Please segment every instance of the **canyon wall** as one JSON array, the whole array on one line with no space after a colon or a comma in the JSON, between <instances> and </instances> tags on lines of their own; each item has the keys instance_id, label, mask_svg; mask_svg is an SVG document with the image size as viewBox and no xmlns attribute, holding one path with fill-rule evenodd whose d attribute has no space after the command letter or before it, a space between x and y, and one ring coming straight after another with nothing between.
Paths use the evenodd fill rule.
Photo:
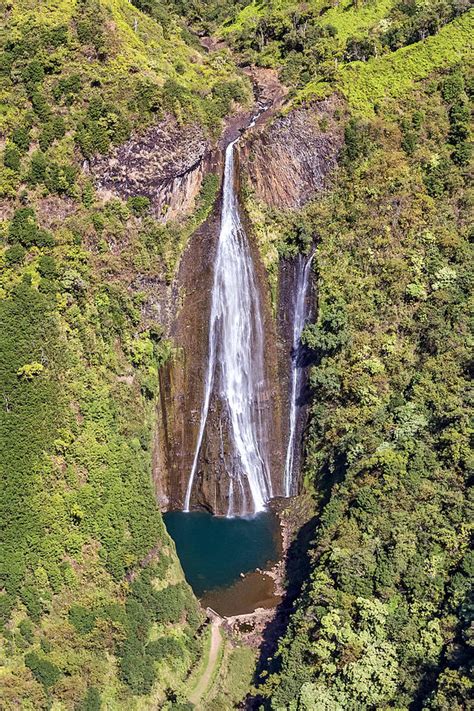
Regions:
<instances>
[{"instance_id":1,"label":"canyon wall","mask_svg":"<svg viewBox=\"0 0 474 711\"><path fill-rule=\"evenodd\" d=\"M154 454L154 478L159 504L162 509L182 509L197 442L209 347L208 334L214 259L219 232L221 202L219 198L210 217L189 239L172 286L157 296L161 314L167 313L167 333L174 345L173 356L160 372L160 396ZM284 115L274 115L282 102L283 94L272 76L266 74L260 92L260 106L267 108L238 144L238 173L242 174L257 200L280 210L299 209L320 190L336 161L342 139L333 116L339 107L335 97L318 103L311 111L301 108ZM181 127L169 117L140 136L131 139L109 156L96 161L91 167L99 192L106 197L142 195L149 197L154 216L163 222L191 213L204 176L210 171L222 174L225 145L236 137L249 120L248 111L233 118L218 144L213 144L193 125ZM265 381L260 415L267 423L265 441L261 443L268 453L274 495L283 495L283 479L288 432L289 379L291 364L291 325L294 282L294 270L291 262L281 261L276 309L272 308L269 281L252 234L252 226L242 209L242 218L253 255L264 323ZM224 466L230 450L225 431L225 413L220 412L219 398L212 397L191 499L191 507L205 509L218 514L226 514L228 487Z\"/></svg>"},{"instance_id":2,"label":"canyon wall","mask_svg":"<svg viewBox=\"0 0 474 711\"><path fill-rule=\"evenodd\" d=\"M271 207L282 210L301 208L314 197L315 193L323 188L328 175L335 166L343 139L340 124L337 120L338 113L342 110L342 105L336 94L311 106L312 109L300 108L274 118L269 123L257 124L255 130L251 131L240 146L240 156L247 180L256 198Z\"/></svg>"},{"instance_id":3,"label":"canyon wall","mask_svg":"<svg viewBox=\"0 0 474 711\"><path fill-rule=\"evenodd\" d=\"M213 145L205 135L202 127L192 123L185 126L179 125L175 117L168 114L164 119L141 134L131 138L108 155L95 158L90 166L99 195L106 200L117 195L124 199L134 196L144 196L150 199L152 213L156 219L164 222L182 217L192 212L205 174L214 168L213 162L217 156Z\"/></svg>"}]
</instances>

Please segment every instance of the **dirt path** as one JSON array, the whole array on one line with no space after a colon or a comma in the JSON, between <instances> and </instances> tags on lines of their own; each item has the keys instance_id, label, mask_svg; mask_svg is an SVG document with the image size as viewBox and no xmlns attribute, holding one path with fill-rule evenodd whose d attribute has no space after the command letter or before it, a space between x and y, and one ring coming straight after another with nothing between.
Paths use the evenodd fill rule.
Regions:
<instances>
[{"instance_id":1,"label":"dirt path","mask_svg":"<svg viewBox=\"0 0 474 711\"><path fill-rule=\"evenodd\" d=\"M213 620L211 627L211 642L207 666L196 687L189 697L189 701L195 705L198 705L203 696L208 689L213 676L220 649L222 643L222 639L219 627L221 623L221 620Z\"/></svg>"}]
</instances>

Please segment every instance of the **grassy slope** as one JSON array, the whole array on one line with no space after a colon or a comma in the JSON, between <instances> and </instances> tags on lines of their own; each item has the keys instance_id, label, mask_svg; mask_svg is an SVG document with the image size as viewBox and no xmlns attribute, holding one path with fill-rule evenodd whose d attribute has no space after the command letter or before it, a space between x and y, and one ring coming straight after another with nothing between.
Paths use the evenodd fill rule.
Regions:
<instances>
[{"instance_id":1,"label":"grassy slope","mask_svg":"<svg viewBox=\"0 0 474 711\"><path fill-rule=\"evenodd\" d=\"M97 709L101 699L111 709L144 709L163 703L166 690L179 690L200 652L200 614L179 567L155 504L151 476L153 425L158 386L158 369L171 352L158 323L146 318L144 306L154 295L154 285L164 283L171 273L184 238L211 207L217 185L207 184L198 210L188 224L163 227L147 215L147 208L115 201L99 202L88 177L80 169L84 156L123 140L130 131L157 120L165 110L175 111L181 121L183 102L193 106L193 118L216 130L224 107L211 88L238 77L228 56L206 57L187 44L172 14L162 27L124 0L69 2L48 0L41 4L20 0L8 10L0 35L4 49L1 75L2 131L8 136L0 163L0 258L1 386L0 433L5 484L1 499L2 557L0 569L1 676L3 708ZM134 284L138 274L152 286L141 289ZM152 550L154 555L141 573L141 563ZM175 83L168 94L162 92L170 79Z\"/></svg>"},{"instance_id":2,"label":"grassy slope","mask_svg":"<svg viewBox=\"0 0 474 711\"><path fill-rule=\"evenodd\" d=\"M437 34L422 41L377 58L372 58L365 62L354 62L344 65L332 83L311 81L296 94L295 101L298 103L320 98L327 95L336 89L340 90L347 99L353 113L368 116L373 116L375 106L388 96L396 99L409 91L415 84L429 76L432 72L469 59L472 53L472 39L474 28L474 11L471 10L444 27Z\"/></svg>"},{"instance_id":3,"label":"grassy slope","mask_svg":"<svg viewBox=\"0 0 474 711\"><path fill-rule=\"evenodd\" d=\"M336 28L338 39L343 43L351 36L361 37L377 26L389 13L395 4L394 0L381 0L356 7L351 0L346 0L337 6L326 11L322 17L324 24L331 25Z\"/></svg>"},{"instance_id":4,"label":"grassy slope","mask_svg":"<svg viewBox=\"0 0 474 711\"><path fill-rule=\"evenodd\" d=\"M402 48L393 53L379 59L372 59L365 63L350 64L342 70L340 85L344 94L347 98L352 111L357 114L372 115L374 107L387 97L398 98L407 93L417 82L426 78L434 71L468 60L472 53L472 39L474 32L474 11L470 11L443 28L438 34L414 45Z\"/></svg>"},{"instance_id":5,"label":"grassy slope","mask_svg":"<svg viewBox=\"0 0 474 711\"><path fill-rule=\"evenodd\" d=\"M326 25L331 25L337 29L339 39L344 42L350 36L361 36L376 25L381 20L385 17L394 5L394 0L380 0L356 9L352 0L345 0L336 7L328 8L327 4L318 0L312 0L308 3L304 3L306 7L322 12L321 22ZM234 22L225 25L220 31L224 37L255 23L269 11L286 14L297 12L300 4L292 0L275 0L269 3L263 3L254 1L240 11Z\"/></svg>"},{"instance_id":6,"label":"grassy slope","mask_svg":"<svg viewBox=\"0 0 474 711\"><path fill-rule=\"evenodd\" d=\"M339 89L347 99L353 113L373 116L374 108L382 99L390 96L396 99L411 89L417 81L423 80L432 72L468 59L472 51L472 39L474 27L474 11L467 12L441 28L437 33L423 40L391 52L386 45L379 46L376 55L365 61L348 62L343 56L348 38L370 38L375 42L383 38L383 32L394 25L402 27L407 20L394 15L395 3L387 0L361 4L358 8L350 0L330 9L316 0L304 5L304 11L314 10L313 23L316 28L333 27L335 36L324 40L316 62L309 63L307 71L302 75L293 75L284 68L290 62L294 62L297 55L285 46L286 33L290 32L295 18L303 8L294 2L253 3L240 11L235 22L224 27L222 32L240 48L259 46L268 23L274 27L265 39L264 60L277 67L282 67L283 77L296 82L294 98L297 103L319 98ZM297 29L298 42L304 44L307 27L304 23ZM285 23L286 30L275 42L274 37L281 23ZM299 55L311 54L314 48L309 44ZM336 57L338 62L336 69L333 61ZM260 25L262 30L255 30Z\"/></svg>"},{"instance_id":7,"label":"grassy slope","mask_svg":"<svg viewBox=\"0 0 474 711\"><path fill-rule=\"evenodd\" d=\"M274 673L266 687L272 709L335 709L386 708L465 709L472 686L469 677L469 579L472 569L468 529L472 515L467 485L469 467L467 382L469 287L472 276L472 253L469 247L469 153L459 161L455 148L465 135L469 118L468 97L459 87L455 98L445 86L463 51L467 57L472 17L466 14L429 39L388 56L341 70L352 115L372 117L354 123L347 134L346 156L334 186L296 219L318 237L317 263L319 312L317 325L307 330L307 342L314 350L315 364L310 374L314 393L306 456L306 483L315 493L318 520L311 557L313 569L275 661ZM460 133L456 124L458 112L463 111L465 126ZM468 66L465 87L472 80ZM377 117L371 109L379 101Z\"/></svg>"}]
</instances>

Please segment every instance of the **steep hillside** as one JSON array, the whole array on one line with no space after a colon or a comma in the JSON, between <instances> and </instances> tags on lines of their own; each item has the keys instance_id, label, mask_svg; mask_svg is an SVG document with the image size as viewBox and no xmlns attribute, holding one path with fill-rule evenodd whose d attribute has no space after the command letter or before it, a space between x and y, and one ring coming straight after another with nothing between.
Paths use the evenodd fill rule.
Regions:
<instances>
[{"instance_id":1,"label":"steep hillside","mask_svg":"<svg viewBox=\"0 0 474 711\"><path fill-rule=\"evenodd\" d=\"M210 142L220 133L220 121L235 100L248 97L248 84L239 78L227 51L206 56L170 10L157 21L124 0L93 0L33 2L25 0L3 5L1 85L2 106L0 331L2 491L0 520L2 543L0 598L2 629L1 664L2 708L100 708L150 708L181 691L184 678L200 656L202 615L183 575L157 509L150 473L159 366L170 356L170 345L164 340L158 296L166 287L188 234L203 220L214 200L218 181L214 175L205 179L188 218L162 225L150 214L150 200L138 192L122 198L98 196L88 167L149 125L172 125L177 139L188 121Z\"/></svg>"},{"instance_id":2,"label":"steep hillside","mask_svg":"<svg viewBox=\"0 0 474 711\"><path fill-rule=\"evenodd\" d=\"M282 257L306 249L316 240L315 276L318 293L318 319L306 329L305 340L312 356L310 422L306 438L304 480L314 499L313 538L302 592L293 603L288 630L272 660L263 657L258 699L271 709L342 710L399 708L466 709L471 691L472 637L470 632L472 569L469 532L472 508L469 490L469 305L472 264L469 220L471 155L472 67L457 65L459 56L468 57L473 14L464 14L424 41L386 55L342 68L332 82L347 99L346 116L338 114L345 127L345 142L338 168L322 194L300 211L275 211L276 190L271 198L254 185L246 197L265 250L271 243ZM318 118L321 131L334 132L333 119L321 121L322 101L288 113L286 120L291 127L302 110ZM270 162L272 179L279 172ZM253 159L264 165L254 149Z\"/></svg>"},{"instance_id":3,"label":"steep hillside","mask_svg":"<svg viewBox=\"0 0 474 711\"><path fill-rule=\"evenodd\" d=\"M249 705L281 711L344 711L406 709L465 711L471 691L472 627L469 472L469 300L472 283L470 236L473 70L471 65L473 18L467 0L405 1L191 0L15 0L1 4L0 65L0 495L0 679L3 710L190 709L189 692L205 663L208 626L184 577L156 503L156 433L161 381L177 348L167 337L169 323L190 303L188 331L197 328L193 310L208 308L203 282L213 273L210 240L216 232L223 129L235 134L251 103L250 79L235 66L265 68L278 86L279 114L265 119L238 146L242 204L260 254L261 282L269 281L274 312L285 310L279 292L281 272L292 258L315 247L316 322L305 329L310 387L303 470L304 506L295 501L296 541L289 549L287 595L267 631ZM212 681L212 708L238 706L253 653L234 649L232 666ZM185 294L175 278L180 266L194 289ZM200 392L177 393L180 403L201 399ZM200 248L181 257L193 233ZM202 317L202 344L207 348L207 318ZM270 328L265 337L280 349Z\"/></svg>"},{"instance_id":4,"label":"steep hillside","mask_svg":"<svg viewBox=\"0 0 474 711\"><path fill-rule=\"evenodd\" d=\"M465 709L470 692L469 592L473 577L468 525L473 516L469 492L468 317L472 262L469 240L468 148L466 143L472 79L457 69L435 77L398 103L396 117L351 121L346 128L344 156L334 187L294 220L317 240L316 265L319 305L317 323L307 327L306 341L314 356L310 376L313 393L306 447L305 481L315 498L314 540L308 557L311 573L295 606L288 633L280 645L266 689L273 709L377 709L390 708ZM286 221L286 234L293 234Z\"/></svg>"}]
</instances>

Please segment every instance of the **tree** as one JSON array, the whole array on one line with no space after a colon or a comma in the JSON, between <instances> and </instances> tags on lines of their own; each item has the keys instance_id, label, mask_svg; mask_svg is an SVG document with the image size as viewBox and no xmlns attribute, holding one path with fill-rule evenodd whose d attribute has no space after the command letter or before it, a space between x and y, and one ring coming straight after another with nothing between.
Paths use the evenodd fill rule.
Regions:
<instances>
[{"instance_id":1,"label":"tree","mask_svg":"<svg viewBox=\"0 0 474 711\"><path fill-rule=\"evenodd\" d=\"M38 656L36 653L32 652L25 655L25 664L31 671L33 675L44 687L47 690L55 684L61 678L62 674L61 670L55 665L45 658Z\"/></svg>"}]
</instances>

